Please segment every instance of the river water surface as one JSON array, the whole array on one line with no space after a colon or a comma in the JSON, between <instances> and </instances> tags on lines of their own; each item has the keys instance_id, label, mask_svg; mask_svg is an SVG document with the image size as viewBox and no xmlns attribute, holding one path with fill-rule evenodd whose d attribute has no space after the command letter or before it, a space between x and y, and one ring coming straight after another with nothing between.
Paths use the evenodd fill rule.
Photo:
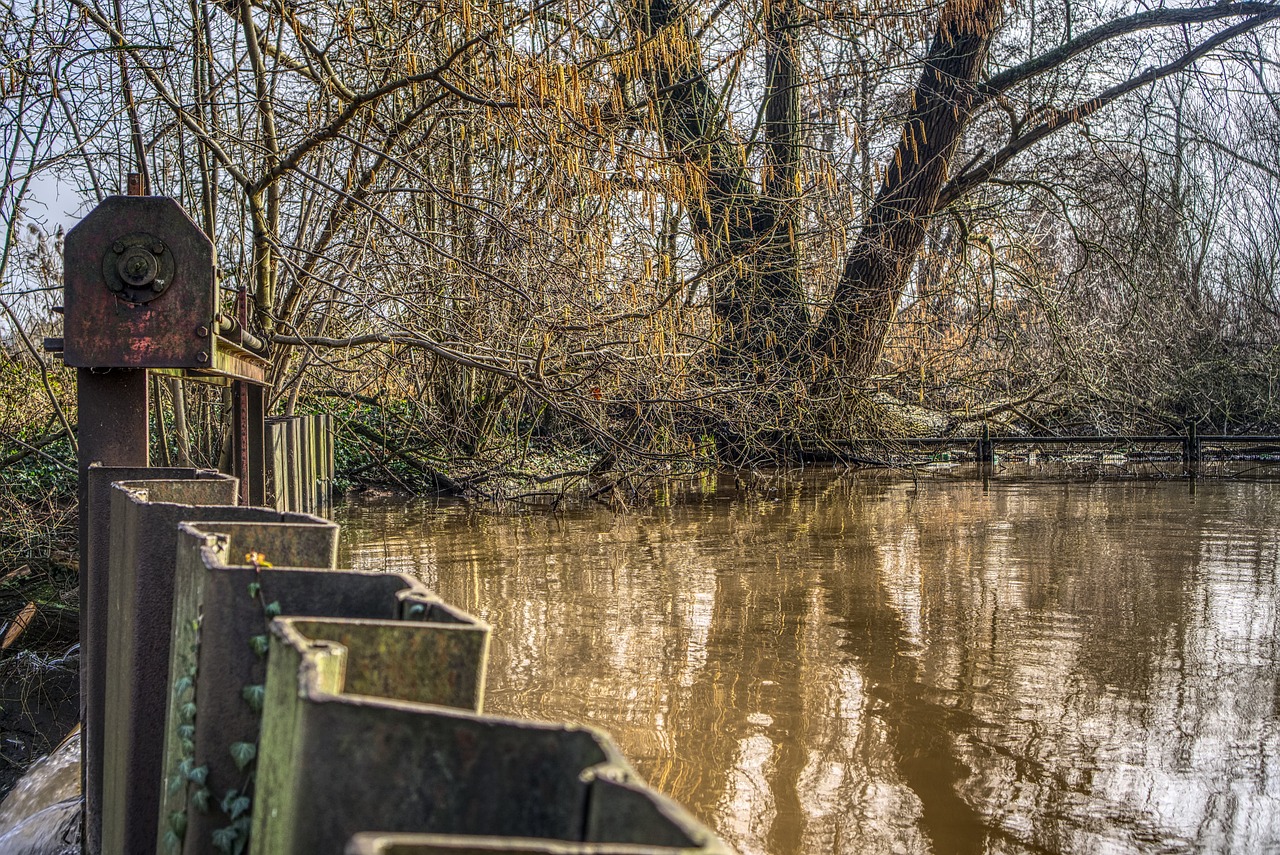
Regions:
<instances>
[{"instance_id":1,"label":"river water surface","mask_svg":"<svg viewBox=\"0 0 1280 855\"><path fill-rule=\"evenodd\" d=\"M893 480L818 473L745 496L732 488L625 514L592 508L549 515L501 516L453 505L397 500L356 501L339 508L346 564L414 573L448 600L494 625L486 712L587 722L606 728L649 782L678 799L743 853L971 853L1280 852L1279 483L1227 481L1202 483L1193 495L1184 481L1057 483Z\"/></svg>"}]
</instances>

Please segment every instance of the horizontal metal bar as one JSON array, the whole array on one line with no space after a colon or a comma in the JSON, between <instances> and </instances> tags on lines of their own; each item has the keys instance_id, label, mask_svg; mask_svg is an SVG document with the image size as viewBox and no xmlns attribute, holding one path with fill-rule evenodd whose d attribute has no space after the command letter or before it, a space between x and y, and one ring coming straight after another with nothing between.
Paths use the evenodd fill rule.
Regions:
<instances>
[{"instance_id":1,"label":"horizontal metal bar","mask_svg":"<svg viewBox=\"0 0 1280 855\"><path fill-rule=\"evenodd\" d=\"M1145 435L1129 436L1084 436L1023 437L1019 436L990 436L990 442L1005 444L1084 444L1107 445L1169 443L1181 444L1186 437L1176 435L1168 436Z\"/></svg>"},{"instance_id":2,"label":"horizontal metal bar","mask_svg":"<svg viewBox=\"0 0 1280 855\"><path fill-rule=\"evenodd\" d=\"M1096 445L1153 444L1182 444L1189 438L1184 435L1079 436L1041 436L993 435L988 438L989 442L1005 445L1091 444ZM871 445L939 446L966 446L975 445L982 441L981 437L959 437L906 437L851 440L841 444L846 445L866 444ZM1200 444L1252 443L1257 444L1280 444L1280 436L1252 435L1201 435L1196 438Z\"/></svg>"},{"instance_id":3,"label":"horizontal metal bar","mask_svg":"<svg viewBox=\"0 0 1280 855\"><path fill-rule=\"evenodd\" d=\"M1227 436L1223 435L1200 435L1199 440L1202 444L1207 443L1246 443L1269 444L1280 444L1280 436L1250 435Z\"/></svg>"},{"instance_id":4,"label":"horizontal metal bar","mask_svg":"<svg viewBox=\"0 0 1280 855\"><path fill-rule=\"evenodd\" d=\"M219 334L245 348L261 355L266 353L267 343L263 340L251 334L241 326L238 320L231 316L219 313L215 317L215 328Z\"/></svg>"}]
</instances>

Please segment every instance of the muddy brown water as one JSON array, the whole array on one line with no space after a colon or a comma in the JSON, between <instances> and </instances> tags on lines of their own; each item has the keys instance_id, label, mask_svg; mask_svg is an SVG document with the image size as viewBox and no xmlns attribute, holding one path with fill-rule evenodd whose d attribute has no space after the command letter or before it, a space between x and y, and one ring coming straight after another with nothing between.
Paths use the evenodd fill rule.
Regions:
<instances>
[{"instance_id":1,"label":"muddy brown water","mask_svg":"<svg viewBox=\"0 0 1280 855\"><path fill-rule=\"evenodd\" d=\"M818 473L745 496L731 488L622 515L595 508L544 515L503 516L446 503L359 500L339 508L346 563L415 573L449 600L494 624L486 711L593 723L608 730L649 782L678 799L743 853L975 853L1280 852L1280 530L1280 482L1203 482L1192 495L1185 482L1019 483L871 478Z\"/></svg>"}]
</instances>

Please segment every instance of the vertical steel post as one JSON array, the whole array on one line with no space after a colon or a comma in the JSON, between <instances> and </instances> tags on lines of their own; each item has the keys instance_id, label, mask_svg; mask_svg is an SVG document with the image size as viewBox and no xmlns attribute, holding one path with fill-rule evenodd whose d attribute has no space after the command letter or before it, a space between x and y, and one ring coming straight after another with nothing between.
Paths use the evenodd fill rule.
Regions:
<instances>
[{"instance_id":1,"label":"vertical steel post","mask_svg":"<svg viewBox=\"0 0 1280 855\"><path fill-rule=\"evenodd\" d=\"M146 369L120 369L103 372L81 367L77 371L78 442L79 634L81 641L80 708L83 731L82 742L81 782L85 805L82 831L83 851L92 855L100 852L102 805L101 748L103 741L103 706L100 702L101 684L105 679L105 646L97 643L103 634L94 624L105 621L109 550L108 533L94 528L89 513L89 469L91 465L145 467L148 462L149 430Z\"/></svg>"},{"instance_id":2,"label":"vertical steel post","mask_svg":"<svg viewBox=\"0 0 1280 855\"><path fill-rule=\"evenodd\" d=\"M233 384L233 440L236 453L234 473L240 480L240 500L242 504L261 506L266 504L264 388L255 384L236 380Z\"/></svg>"},{"instance_id":3,"label":"vertical steel post","mask_svg":"<svg viewBox=\"0 0 1280 855\"><path fill-rule=\"evenodd\" d=\"M995 459L995 444L991 437L989 424L983 422L978 448L980 461L983 466L990 466L994 465Z\"/></svg>"},{"instance_id":4,"label":"vertical steel post","mask_svg":"<svg viewBox=\"0 0 1280 855\"><path fill-rule=\"evenodd\" d=\"M1201 459L1201 446L1196 423L1192 421L1187 424L1186 435L1184 439L1184 450L1183 454L1186 474L1193 479L1197 476Z\"/></svg>"},{"instance_id":5,"label":"vertical steel post","mask_svg":"<svg viewBox=\"0 0 1280 855\"><path fill-rule=\"evenodd\" d=\"M265 439L265 393L262 387L252 383L237 380L232 382L233 416L233 442L234 454L233 471L240 481L240 503L246 505L263 506L266 500L265 463L264 447ZM248 309L248 291L242 288L237 294L237 314L241 329L247 329Z\"/></svg>"}]
</instances>

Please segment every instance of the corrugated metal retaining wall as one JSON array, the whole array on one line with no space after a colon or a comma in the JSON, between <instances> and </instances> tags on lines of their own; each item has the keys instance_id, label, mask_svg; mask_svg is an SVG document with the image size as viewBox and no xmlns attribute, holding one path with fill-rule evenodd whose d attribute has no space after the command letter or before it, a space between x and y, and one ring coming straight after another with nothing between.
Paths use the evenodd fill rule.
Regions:
<instances>
[{"instance_id":1,"label":"corrugated metal retaining wall","mask_svg":"<svg viewBox=\"0 0 1280 855\"><path fill-rule=\"evenodd\" d=\"M571 853L609 855L729 852L722 842L679 805L643 784L605 732L586 727L484 715L483 696L490 628L444 602L416 580L399 574L334 569L338 527L315 516L234 505L235 479L187 470L165 470L151 481L146 470L127 469L90 511L105 515L110 544L105 631L101 852L257 853L274 855L432 853ZM284 435L301 430L302 420L281 420Z\"/></svg>"}]
</instances>

